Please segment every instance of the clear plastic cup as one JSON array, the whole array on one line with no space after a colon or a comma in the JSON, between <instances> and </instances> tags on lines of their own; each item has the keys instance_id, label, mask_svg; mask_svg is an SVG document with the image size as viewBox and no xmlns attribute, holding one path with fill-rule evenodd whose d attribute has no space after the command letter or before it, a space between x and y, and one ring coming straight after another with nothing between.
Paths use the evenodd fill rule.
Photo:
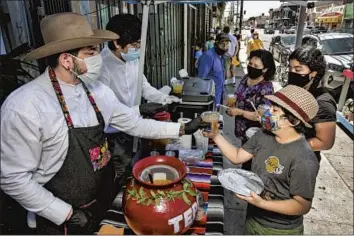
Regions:
<instances>
[{"instance_id":1,"label":"clear plastic cup","mask_svg":"<svg viewBox=\"0 0 354 236\"><path fill-rule=\"evenodd\" d=\"M218 124L220 116L221 115L217 112L210 111L206 112L203 112L201 115L202 120L206 123L210 123L210 129L213 134L216 134L218 131Z\"/></svg>"},{"instance_id":2,"label":"clear plastic cup","mask_svg":"<svg viewBox=\"0 0 354 236\"><path fill-rule=\"evenodd\" d=\"M258 112L260 116L262 116L266 110L267 110L271 107L268 105L262 104L258 106L257 109Z\"/></svg>"},{"instance_id":3,"label":"clear plastic cup","mask_svg":"<svg viewBox=\"0 0 354 236\"><path fill-rule=\"evenodd\" d=\"M228 108L229 107L235 107L236 105L236 103L237 99L235 94L228 94L227 99Z\"/></svg>"},{"instance_id":4,"label":"clear plastic cup","mask_svg":"<svg viewBox=\"0 0 354 236\"><path fill-rule=\"evenodd\" d=\"M181 95L183 90L184 81L180 80L176 80L172 82L172 87L173 93L177 95Z\"/></svg>"},{"instance_id":5,"label":"clear plastic cup","mask_svg":"<svg viewBox=\"0 0 354 236\"><path fill-rule=\"evenodd\" d=\"M203 150L204 154L206 154L208 152L209 138L203 136L202 132L203 131L199 130L195 132L194 135L196 143L196 147L199 149Z\"/></svg>"}]
</instances>

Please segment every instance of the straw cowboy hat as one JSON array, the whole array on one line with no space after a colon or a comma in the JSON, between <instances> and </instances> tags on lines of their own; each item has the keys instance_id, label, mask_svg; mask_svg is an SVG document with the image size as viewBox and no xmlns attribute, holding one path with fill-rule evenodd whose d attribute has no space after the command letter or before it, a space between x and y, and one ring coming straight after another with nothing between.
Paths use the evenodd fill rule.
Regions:
<instances>
[{"instance_id":1,"label":"straw cowboy hat","mask_svg":"<svg viewBox=\"0 0 354 236\"><path fill-rule=\"evenodd\" d=\"M25 56L24 61L30 61L67 51L74 49L93 45L97 45L106 41L111 41L120 38L117 34L107 30L92 30L85 17L79 14L71 12L61 13L47 16L42 20L40 25L42 34L44 41L44 46L35 49Z\"/></svg>"},{"instance_id":2,"label":"straw cowboy hat","mask_svg":"<svg viewBox=\"0 0 354 236\"><path fill-rule=\"evenodd\" d=\"M312 126L308 122L314 118L318 112L319 108L317 101L313 96L313 95L306 90L297 86L292 85L288 85L282 89L278 91L273 95L264 96L269 100L288 110L291 113L305 124L305 126L311 128Z\"/></svg>"}]
</instances>

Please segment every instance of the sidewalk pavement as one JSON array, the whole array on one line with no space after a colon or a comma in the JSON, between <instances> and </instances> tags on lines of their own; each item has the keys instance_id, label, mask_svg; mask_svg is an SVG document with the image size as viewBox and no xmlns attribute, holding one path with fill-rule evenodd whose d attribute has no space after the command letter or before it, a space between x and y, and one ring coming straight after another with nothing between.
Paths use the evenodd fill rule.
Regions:
<instances>
[{"instance_id":1,"label":"sidewalk pavement","mask_svg":"<svg viewBox=\"0 0 354 236\"><path fill-rule=\"evenodd\" d=\"M353 140L343 132L339 126L337 126L336 139L333 149L322 152L322 158L316 184L315 195L310 212L304 218L304 225L305 229L304 234L315 234L319 235L328 234L334 234L353 235L354 231L353 214ZM244 233L244 225L247 205L245 202L238 199L228 190L224 190L225 194L224 202L225 212L224 233L228 235L239 235ZM226 138L235 146L240 147L241 143L234 135L234 119L223 112L224 122L224 133ZM234 92L240 80L246 72L246 59L244 47L241 47L240 56L241 66L236 69L236 86L225 86L226 94ZM239 168L239 165L234 165L224 158L224 168ZM282 88L278 83L274 83L275 90Z\"/></svg>"}]
</instances>

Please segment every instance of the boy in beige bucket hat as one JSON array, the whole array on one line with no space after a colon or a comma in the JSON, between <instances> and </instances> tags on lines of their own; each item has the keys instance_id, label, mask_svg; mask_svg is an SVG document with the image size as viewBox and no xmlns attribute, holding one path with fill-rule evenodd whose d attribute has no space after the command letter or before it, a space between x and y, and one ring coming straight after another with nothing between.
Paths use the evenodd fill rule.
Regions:
<instances>
[{"instance_id":1,"label":"boy in beige bucket hat","mask_svg":"<svg viewBox=\"0 0 354 236\"><path fill-rule=\"evenodd\" d=\"M307 91L302 88L293 85L289 85L274 94L265 97L273 104L260 116L260 121L264 129L257 132L240 149L229 144L221 134L214 135L204 132L205 136L211 137L226 157L235 164L240 164L252 159L252 166L251 171L257 174L262 180L264 184L264 190L260 196L253 192L248 196L235 195L248 202L246 225L246 235L253 234L280 234L284 235L297 234L303 234L303 215L310 211L319 166L319 162L307 142L303 134L305 126L310 127L309 121L317 114L318 106L316 99Z\"/></svg>"},{"instance_id":2,"label":"boy in beige bucket hat","mask_svg":"<svg viewBox=\"0 0 354 236\"><path fill-rule=\"evenodd\" d=\"M45 44L26 55L25 60L47 59L48 67L44 73L34 80L14 91L6 100L1 108L1 169L0 174L1 188L8 198L2 212L6 227L2 232L14 234L93 234L106 210L113 201L114 173L110 154L104 132L109 126L131 135L146 138L177 138L185 133L193 133L199 128L197 124L182 126L176 123L160 122L144 119L134 110L120 103L110 88L98 81L103 60L97 49L98 44L119 38L118 34L105 30L92 30L84 16L74 13L62 13L48 16L41 21L41 30ZM29 227L37 230L29 232Z\"/></svg>"}]
</instances>

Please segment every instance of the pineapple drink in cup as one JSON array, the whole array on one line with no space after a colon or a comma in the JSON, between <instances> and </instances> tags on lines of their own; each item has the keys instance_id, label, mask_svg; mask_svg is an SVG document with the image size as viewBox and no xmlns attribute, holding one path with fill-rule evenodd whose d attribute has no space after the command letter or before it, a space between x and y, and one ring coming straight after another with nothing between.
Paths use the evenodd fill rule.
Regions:
<instances>
[{"instance_id":1,"label":"pineapple drink in cup","mask_svg":"<svg viewBox=\"0 0 354 236\"><path fill-rule=\"evenodd\" d=\"M234 94L228 94L227 99L228 108L229 107L235 107L236 105L236 100L237 102L236 95Z\"/></svg>"},{"instance_id":2,"label":"pineapple drink in cup","mask_svg":"<svg viewBox=\"0 0 354 236\"><path fill-rule=\"evenodd\" d=\"M201 119L202 117L203 122L208 123L210 123L211 129L210 127L211 133L216 134L218 131L218 125L220 114L217 112L212 111L208 111L201 114Z\"/></svg>"},{"instance_id":3,"label":"pineapple drink in cup","mask_svg":"<svg viewBox=\"0 0 354 236\"><path fill-rule=\"evenodd\" d=\"M184 82L181 80L175 80L177 81L173 81L172 84L172 89L174 94L179 96L182 95L183 88Z\"/></svg>"}]
</instances>

